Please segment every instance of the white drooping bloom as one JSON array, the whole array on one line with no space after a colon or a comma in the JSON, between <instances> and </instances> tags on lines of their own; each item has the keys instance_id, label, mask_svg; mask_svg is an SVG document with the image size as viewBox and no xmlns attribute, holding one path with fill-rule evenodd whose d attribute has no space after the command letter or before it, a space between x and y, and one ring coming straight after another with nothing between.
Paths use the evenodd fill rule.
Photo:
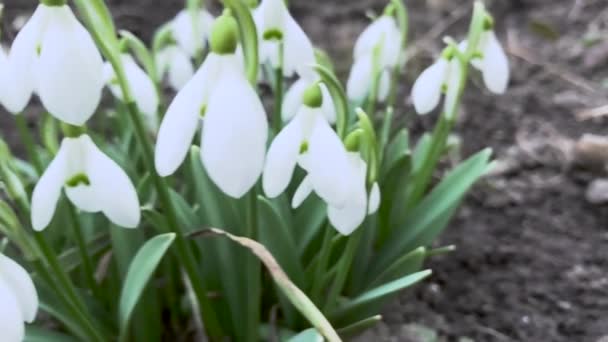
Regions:
<instances>
[{"instance_id":1,"label":"white drooping bloom","mask_svg":"<svg viewBox=\"0 0 608 342\"><path fill-rule=\"evenodd\" d=\"M443 54L439 60L422 72L415 82L412 91L412 98L414 106L418 114L427 114L437 107L441 99L441 95L445 90L447 95L444 107L447 109L452 108L453 102L456 100L460 86L460 81L462 70L459 60L455 57L448 61Z\"/></svg>"},{"instance_id":2,"label":"white drooping bloom","mask_svg":"<svg viewBox=\"0 0 608 342\"><path fill-rule=\"evenodd\" d=\"M154 83L148 75L136 62L130 54L122 54L121 57L123 68L133 97L139 110L144 116L149 129L153 132L156 132L158 125L157 113L159 104L159 97ZM116 75L112 66L108 61L104 66L104 79L112 94L121 101L124 101L123 92L116 78Z\"/></svg>"},{"instance_id":3,"label":"white drooping bloom","mask_svg":"<svg viewBox=\"0 0 608 342\"><path fill-rule=\"evenodd\" d=\"M191 58L187 53L177 46L172 45L164 48L157 53L155 57L155 61L159 77L163 79L167 76L169 86L175 91L180 91L193 76L194 74L194 67Z\"/></svg>"},{"instance_id":4,"label":"white drooping bloom","mask_svg":"<svg viewBox=\"0 0 608 342\"><path fill-rule=\"evenodd\" d=\"M187 10L181 10L169 24L171 28L174 38L181 49L193 57L204 47L206 41L209 37L214 20L213 16L205 10L199 10L198 15L194 14Z\"/></svg>"},{"instance_id":5,"label":"white drooping bloom","mask_svg":"<svg viewBox=\"0 0 608 342\"><path fill-rule=\"evenodd\" d=\"M372 23L359 37L355 45L354 52L354 63L350 73L347 85L347 93L350 100L357 102L363 101L370 93L374 75L375 67L381 72L378 88L378 100L383 101L387 98L390 88L391 70L395 68L399 62L399 58L401 50L401 33L394 17L387 15L383 15Z\"/></svg>"},{"instance_id":6,"label":"white drooping bloom","mask_svg":"<svg viewBox=\"0 0 608 342\"><path fill-rule=\"evenodd\" d=\"M285 94L282 105L282 121L287 122L291 120L298 111L298 110L302 105L302 98L306 89L310 86L311 82L303 77L294 82ZM322 107L321 108L324 115L328 122L332 125L336 122L336 113L334 103L330 93L327 87L324 83L320 83L323 99Z\"/></svg>"},{"instance_id":7,"label":"white drooping bloom","mask_svg":"<svg viewBox=\"0 0 608 342\"><path fill-rule=\"evenodd\" d=\"M268 124L264 108L256 92L246 78L242 60L236 52L237 38L237 25L233 18L224 15L215 22L219 30L212 32L211 44L212 50L199 70L177 95L169 107L160 127L155 154L155 164L157 172L162 176L167 176L175 172L186 156L198 127L202 121L201 160L211 180L225 193L234 198L240 198L255 185L263 169L268 131ZM222 37L226 32L230 33L228 37ZM217 31L218 37L214 38Z\"/></svg>"},{"instance_id":8,"label":"white drooping bloom","mask_svg":"<svg viewBox=\"0 0 608 342\"><path fill-rule=\"evenodd\" d=\"M9 342L22 342L25 336L25 322L32 323L36 317L39 305L38 296L31 277L25 269L10 258L9 258L0 253L0 329L2 332L2 341Z\"/></svg>"},{"instance_id":9,"label":"white drooping bloom","mask_svg":"<svg viewBox=\"0 0 608 342\"><path fill-rule=\"evenodd\" d=\"M88 135L83 134L77 137L68 137L64 138L57 154L37 183L32 194L32 202L31 217L33 228L38 231L43 230L51 221L61 194L61 190L64 189L68 199L78 208L83 211L92 213L101 212L111 221L117 225L128 228L135 228L140 222L140 205L136 191L130 179L117 163L104 154L94 143Z\"/></svg>"},{"instance_id":10,"label":"white drooping bloom","mask_svg":"<svg viewBox=\"0 0 608 342\"><path fill-rule=\"evenodd\" d=\"M286 189L290 182L296 166L302 167L307 173L307 185L317 193L325 202L340 207L347 201L349 183L344 176L349 171L349 166L346 149L337 134L333 131L324 114L319 98L323 98L319 85L315 84L305 91L304 99L295 116L274 139L269 149L263 176L263 188L268 197L273 198L279 195Z\"/></svg>"},{"instance_id":11,"label":"white drooping bloom","mask_svg":"<svg viewBox=\"0 0 608 342\"><path fill-rule=\"evenodd\" d=\"M349 235L360 226L368 215L372 215L378 210L380 203L380 190L378 184L374 183L369 193L366 188L367 165L358 152L348 152L348 163L349 169L342 176L348 183L347 201L342 205L338 206L328 203L328 217L332 225L343 235ZM308 175L298 188L292 201L292 207L297 207L315 190Z\"/></svg>"},{"instance_id":12,"label":"white drooping bloom","mask_svg":"<svg viewBox=\"0 0 608 342\"><path fill-rule=\"evenodd\" d=\"M281 63L280 58L280 43L283 47L283 59L282 63L284 76L290 77L295 73L302 77L312 78L314 75L310 66L315 63L315 55L313 45L303 30L290 14L285 4L284 0L262 0L259 6L254 10L253 15L258 34L259 42L259 51L260 63L269 63L275 69L279 67Z\"/></svg>"},{"instance_id":13,"label":"white drooping bloom","mask_svg":"<svg viewBox=\"0 0 608 342\"><path fill-rule=\"evenodd\" d=\"M482 34L478 48L480 54L480 58L475 58L470 62L475 68L481 71L485 85L492 92L496 94L504 94L508 85L510 75L508 58L495 34L493 30L487 30ZM466 41L461 43L461 48L466 48Z\"/></svg>"},{"instance_id":14,"label":"white drooping bloom","mask_svg":"<svg viewBox=\"0 0 608 342\"><path fill-rule=\"evenodd\" d=\"M58 6L49 6L40 4L32 16L14 40L8 58L8 66L3 80L11 86L5 88L2 99L5 106L11 113L19 113L23 110L34 92L36 92L47 111L59 119L70 124L79 126L84 124L94 113L100 101L103 87L103 62L100 54L88 31L78 22L68 5Z\"/></svg>"}]
</instances>

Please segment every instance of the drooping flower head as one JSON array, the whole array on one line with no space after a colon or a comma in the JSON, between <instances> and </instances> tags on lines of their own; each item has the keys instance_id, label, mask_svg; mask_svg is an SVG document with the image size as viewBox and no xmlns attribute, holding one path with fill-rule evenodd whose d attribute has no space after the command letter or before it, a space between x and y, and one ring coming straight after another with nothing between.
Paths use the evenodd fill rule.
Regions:
<instances>
[{"instance_id":1,"label":"drooping flower head","mask_svg":"<svg viewBox=\"0 0 608 342\"><path fill-rule=\"evenodd\" d=\"M144 115L148 128L152 132L156 132L158 125L157 113L159 104L159 97L154 83L145 71L139 66L131 55L123 53L121 57L127 80L138 108L140 112ZM116 75L111 63L107 62L104 65L104 79L107 85L114 96L121 101L124 101L122 90L116 79Z\"/></svg>"},{"instance_id":2,"label":"drooping flower head","mask_svg":"<svg viewBox=\"0 0 608 342\"><path fill-rule=\"evenodd\" d=\"M370 87L373 83L374 74L376 67L380 74L380 80L378 92L378 99L383 102L388 95L390 86L390 74L392 69L396 67L399 61L401 46L401 33L394 17L389 13L385 13L364 30L357 40L354 50L354 63L347 84L347 93L350 100L357 102L363 101L369 94L371 90Z\"/></svg>"},{"instance_id":3,"label":"drooping flower head","mask_svg":"<svg viewBox=\"0 0 608 342\"><path fill-rule=\"evenodd\" d=\"M33 228L38 231L45 229L51 221L63 188L71 203L84 212L102 212L116 225L128 228L135 228L140 222L140 206L136 191L130 179L117 163L104 154L94 143L86 133L73 137L65 137L56 156L42 175L35 187L32 196L32 202L31 217Z\"/></svg>"},{"instance_id":4,"label":"drooping flower head","mask_svg":"<svg viewBox=\"0 0 608 342\"><path fill-rule=\"evenodd\" d=\"M202 123L201 160L210 177L221 190L230 196L240 198L255 185L262 171L264 162L268 129L268 125L264 108L257 94L246 78L242 58L236 53L238 42L238 25L233 17L226 13L216 20L213 27L210 41L211 51L201 67L177 95L169 107L161 125L156 146L155 159L156 170L162 176L167 176L175 172L186 156L198 127Z\"/></svg>"},{"instance_id":5,"label":"drooping flower head","mask_svg":"<svg viewBox=\"0 0 608 342\"><path fill-rule=\"evenodd\" d=\"M294 82L286 92L283 100L281 113L283 122L289 122L297 113L303 102L303 97L305 92L311 83L309 79L301 78ZM323 101L321 109L330 126L336 123L336 113L334 103L327 86L323 83L318 83L322 93Z\"/></svg>"},{"instance_id":6,"label":"drooping flower head","mask_svg":"<svg viewBox=\"0 0 608 342\"><path fill-rule=\"evenodd\" d=\"M284 76L289 77L296 73L302 77L314 77L310 65L315 64L315 57L313 45L305 33L291 15L288 10L283 0L262 0L259 6L254 10L253 15L257 30L259 41L259 51L260 63L270 63L273 68L279 68L281 61L281 54L283 57L283 70ZM282 54L280 50L282 43Z\"/></svg>"},{"instance_id":7,"label":"drooping flower head","mask_svg":"<svg viewBox=\"0 0 608 342\"><path fill-rule=\"evenodd\" d=\"M263 178L263 187L267 196L273 198L279 195L286 189L290 182L297 164L307 172L307 181L311 189L325 201L339 207L343 205L347 199L349 182L343 177L349 170L348 159L344 145L338 136L332 129L325 116L323 109L324 98L322 89L318 83L312 83L304 92L302 96L302 103L299 107L295 116L283 129L273 141L268 152Z\"/></svg>"},{"instance_id":8,"label":"drooping flower head","mask_svg":"<svg viewBox=\"0 0 608 342\"><path fill-rule=\"evenodd\" d=\"M93 115L100 101L103 87L103 60L88 31L78 22L68 5L47 5L43 3L39 5L32 16L14 40L9 54L4 81L11 85L2 92L2 102L11 113L18 113L23 111L33 93L37 93L47 111L59 119L73 125L82 125Z\"/></svg>"},{"instance_id":9,"label":"drooping flower head","mask_svg":"<svg viewBox=\"0 0 608 342\"><path fill-rule=\"evenodd\" d=\"M450 108L457 95L460 85L462 69L457 53L465 54L469 48L467 40L458 43L458 52L454 46L448 46L437 61L423 72L416 81L412 90L412 97L416 111L420 114L425 114L433 110L439 103L442 92L446 92L446 99L445 108ZM478 46L473 49L474 53L470 61L472 66L481 71L485 85L492 92L496 94L503 94L506 90L509 80L509 64L508 59L495 34L492 29L493 25L491 23L483 29Z\"/></svg>"},{"instance_id":10,"label":"drooping flower head","mask_svg":"<svg viewBox=\"0 0 608 342\"><path fill-rule=\"evenodd\" d=\"M2 341L11 342L22 342L25 336L25 322L29 323L33 322L37 314L39 304L38 297L33 281L27 271L21 266L11 259L0 253L0 329L2 332Z\"/></svg>"}]
</instances>

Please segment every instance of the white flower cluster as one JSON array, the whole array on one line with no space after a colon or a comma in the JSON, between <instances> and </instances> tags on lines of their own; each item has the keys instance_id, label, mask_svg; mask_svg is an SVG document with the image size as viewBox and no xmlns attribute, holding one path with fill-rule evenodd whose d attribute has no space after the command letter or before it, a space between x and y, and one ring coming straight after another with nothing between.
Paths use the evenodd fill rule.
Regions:
<instances>
[{"instance_id":1,"label":"white flower cluster","mask_svg":"<svg viewBox=\"0 0 608 342\"><path fill-rule=\"evenodd\" d=\"M34 13L16 37L7 56L2 56L0 78L6 85L0 93L0 101L11 113L18 114L23 111L32 95L37 94L45 108L50 114L65 123L76 126L83 126L96 111L100 101L104 84L104 65L101 55L88 31L78 22L68 5L55 6L40 4ZM41 177L33 192L31 217L34 230L42 230L50 223L63 187L71 203L85 212L102 212L117 225L136 228L140 219L139 201L134 187L125 172L99 149L86 133L72 137L65 137L55 158ZM140 89L141 79L146 79L145 74L125 58L125 65L134 88Z\"/></svg>"}]
</instances>

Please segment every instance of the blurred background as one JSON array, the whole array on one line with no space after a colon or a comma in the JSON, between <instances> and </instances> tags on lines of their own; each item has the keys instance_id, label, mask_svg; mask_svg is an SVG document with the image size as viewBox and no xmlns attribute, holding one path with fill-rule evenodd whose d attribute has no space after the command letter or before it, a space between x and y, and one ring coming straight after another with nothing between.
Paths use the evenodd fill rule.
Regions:
<instances>
[{"instance_id":1,"label":"blurred background","mask_svg":"<svg viewBox=\"0 0 608 342\"><path fill-rule=\"evenodd\" d=\"M457 145L450 158L457 161L487 146L493 147L498 164L494 172L477 185L440 241L441 245L457 245L456 252L433 259L429 265L435 273L428 281L405 294L384 311L385 322L361 337L361 341L608 341L608 172L608 0L496 0L486 2L495 17L497 33L510 57L512 79L507 95L498 97L487 92L476 74L468 87L454 141ZM415 135L432 126L437 114L421 118L414 116L409 96L412 83L421 71L432 62L442 48L442 37L449 35L460 40L466 33L472 5L472 0L406 0L411 20L409 58L402 81L398 114L400 123L409 127ZM367 15L381 12L387 0L290 0L292 12L316 45L328 52L344 81L348 74L354 41L369 22ZM173 17L183 6L183 1L141 0L107 0L119 28L129 30L148 41L157 27ZM2 41L6 47L38 3L32 0L5 0ZM5 112L0 118L4 138L11 141L12 121ZM35 107L28 115L32 129L37 129L37 115ZM215 15L219 13L218 1L207 1Z\"/></svg>"}]
</instances>

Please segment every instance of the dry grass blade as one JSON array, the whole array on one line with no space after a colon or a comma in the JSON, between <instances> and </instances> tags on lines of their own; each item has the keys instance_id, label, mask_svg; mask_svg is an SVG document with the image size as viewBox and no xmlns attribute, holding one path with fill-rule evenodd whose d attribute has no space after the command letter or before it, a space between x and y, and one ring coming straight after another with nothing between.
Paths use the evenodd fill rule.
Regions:
<instances>
[{"instance_id":1,"label":"dry grass blade","mask_svg":"<svg viewBox=\"0 0 608 342\"><path fill-rule=\"evenodd\" d=\"M337 333L326 318L309 298L291 281L272 255L266 248L266 247L258 242L248 238L233 235L220 229L211 228L190 234L191 237L199 236L203 237L212 236L222 236L227 238L250 250L266 267L274 280L291 302L329 342L340 342L341 340Z\"/></svg>"}]
</instances>

